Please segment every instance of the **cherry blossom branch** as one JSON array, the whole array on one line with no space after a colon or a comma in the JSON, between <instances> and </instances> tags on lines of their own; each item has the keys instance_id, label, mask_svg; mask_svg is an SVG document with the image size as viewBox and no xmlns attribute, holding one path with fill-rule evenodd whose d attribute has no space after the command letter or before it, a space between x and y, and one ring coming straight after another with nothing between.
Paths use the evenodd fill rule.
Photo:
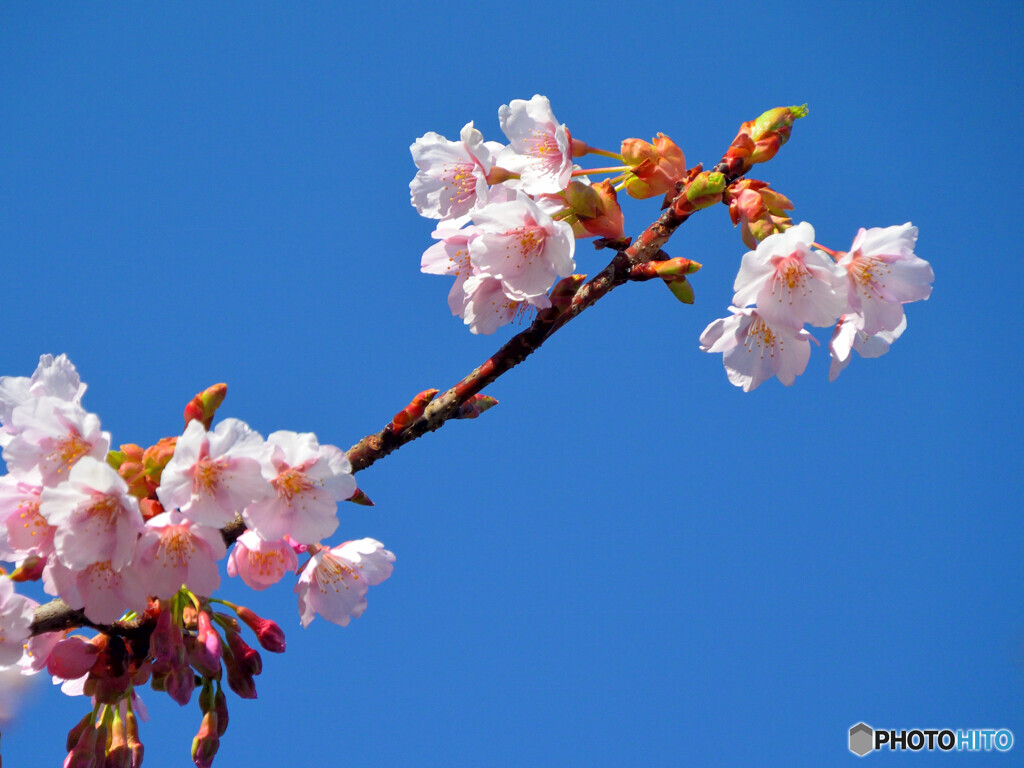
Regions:
<instances>
[{"instance_id":1,"label":"cherry blossom branch","mask_svg":"<svg viewBox=\"0 0 1024 768\"><path fill-rule=\"evenodd\" d=\"M592 279L577 290L568 305L540 311L531 326L513 337L485 362L444 393L432 400L420 417L398 432L386 427L379 432L365 437L346 452L354 473L364 469L395 450L427 433L438 429L457 414L461 406L535 351L555 332L617 287L633 278L632 271L639 265L665 255L662 249L674 232L696 209L679 211L678 203L686 200L686 187L682 186L660 217L655 221L628 247L619 251L609 264ZM739 174L729 172L729 164L724 161L711 170L725 175L727 185L736 180Z\"/></svg>"},{"instance_id":2,"label":"cherry blossom branch","mask_svg":"<svg viewBox=\"0 0 1024 768\"><path fill-rule=\"evenodd\" d=\"M664 212L627 247L613 243L604 244L617 253L604 269L561 301L554 302L551 308L540 311L530 326L510 339L491 357L452 387L429 402L418 417L397 429L394 420L379 432L366 436L346 452L354 473L362 470L406 444L458 417L460 409L485 388L537 350L555 332L617 287L629 281L650 279L653 275L634 273L636 267L666 257L662 249L677 228L705 204L691 204L696 198L692 191L708 176L697 166L686 181L678 183L675 197L667 198ZM109 625L99 625L89 621L81 610L74 610L58 598L36 609L30 631L32 636L86 626L107 634L127 636L147 631L153 622L142 619L120 621ZM721 173L727 188L748 169L727 157L708 173ZM221 532L229 546L245 531L245 525L240 515ZM716 197L709 205L721 201L720 188Z\"/></svg>"}]
</instances>

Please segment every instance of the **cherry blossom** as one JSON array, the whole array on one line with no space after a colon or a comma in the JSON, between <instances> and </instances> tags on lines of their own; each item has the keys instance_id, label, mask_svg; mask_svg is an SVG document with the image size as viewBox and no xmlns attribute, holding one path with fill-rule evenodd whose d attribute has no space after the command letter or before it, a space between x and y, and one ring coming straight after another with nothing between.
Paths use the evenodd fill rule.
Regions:
<instances>
[{"instance_id":1,"label":"cherry blossom","mask_svg":"<svg viewBox=\"0 0 1024 768\"><path fill-rule=\"evenodd\" d=\"M22 658L25 644L28 640L34 611L38 603L15 592L13 582L5 576L0 575L0 666L13 665Z\"/></svg>"},{"instance_id":2,"label":"cherry blossom","mask_svg":"<svg viewBox=\"0 0 1024 768\"><path fill-rule=\"evenodd\" d=\"M286 572L295 572L298 567L298 560L294 548L285 540L265 541L252 531L246 531L237 540L227 563L227 572L231 577L239 576L248 587L257 590L262 590L281 580Z\"/></svg>"},{"instance_id":3,"label":"cherry blossom","mask_svg":"<svg viewBox=\"0 0 1024 768\"><path fill-rule=\"evenodd\" d=\"M504 292L511 300L522 301L536 298L547 293L556 278L569 276L575 268L574 256L575 242L570 225L562 221L555 221L527 196L520 193L514 201L488 206L474 213L474 221L479 235L468 242L472 264L482 273L501 280Z\"/></svg>"},{"instance_id":4,"label":"cherry blossom","mask_svg":"<svg viewBox=\"0 0 1024 768\"><path fill-rule=\"evenodd\" d=\"M143 612L147 605L147 587L131 565L115 571L110 560L95 562L83 568L68 568L55 559L50 559L43 574L44 589L49 594L61 597L71 608L83 609L87 618L96 623L107 624L117 620L128 611Z\"/></svg>"},{"instance_id":5,"label":"cherry blossom","mask_svg":"<svg viewBox=\"0 0 1024 768\"><path fill-rule=\"evenodd\" d=\"M487 176L493 164L493 155L503 148L497 142L484 142L482 134L469 122L462 128L459 142L453 142L434 132L429 132L415 142L410 149L418 171L410 186L412 203L420 214L429 218L445 219L461 216L488 200Z\"/></svg>"},{"instance_id":6,"label":"cherry blossom","mask_svg":"<svg viewBox=\"0 0 1024 768\"><path fill-rule=\"evenodd\" d=\"M421 259L421 271L428 274L455 276L455 281L449 293L448 302L453 315L461 315L465 304L464 282L474 271L470 261L468 243L478 235L474 226L463 226L469 217L462 217L448 222L442 222L431 235L435 239L440 240L423 252Z\"/></svg>"},{"instance_id":7,"label":"cherry blossom","mask_svg":"<svg viewBox=\"0 0 1024 768\"><path fill-rule=\"evenodd\" d=\"M323 548L316 552L303 569L294 590L298 595L301 624L306 628L317 614L340 626L347 626L351 617L359 618L367 607L366 597L369 587L379 584L392 574L395 557L381 542L368 538L350 541L331 549Z\"/></svg>"},{"instance_id":8,"label":"cherry blossom","mask_svg":"<svg viewBox=\"0 0 1024 768\"><path fill-rule=\"evenodd\" d=\"M514 100L499 109L499 121L503 131L510 141L509 147L499 155L498 164L521 175L518 187L529 194L557 193L565 189L569 182L573 170L572 153L572 139L565 125L558 124L554 116L548 98L536 94L530 101Z\"/></svg>"},{"instance_id":9,"label":"cherry blossom","mask_svg":"<svg viewBox=\"0 0 1024 768\"><path fill-rule=\"evenodd\" d=\"M105 459L110 443L110 434L101 431L99 418L81 408L78 404L50 396L43 396L29 400L13 410L11 420L15 433L2 451L10 473L24 480L40 479L43 486L54 486L68 477L69 470L83 457L89 456L101 460Z\"/></svg>"},{"instance_id":10,"label":"cherry blossom","mask_svg":"<svg viewBox=\"0 0 1024 768\"><path fill-rule=\"evenodd\" d=\"M766 238L755 249L744 254L735 282L733 303L741 308L756 303L760 315L775 326L785 325L796 331L806 323L824 327L832 325L845 307L846 295L845 272L823 253L813 250L814 228L808 223L804 222Z\"/></svg>"},{"instance_id":11,"label":"cherry blossom","mask_svg":"<svg viewBox=\"0 0 1024 768\"><path fill-rule=\"evenodd\" d=\"M830 350L832 358L828 379L833 382L847 366L852 358L851 350L855 350L862 358L876 358L888 352L891 344L902 335L907 326L905 315L893 331L882 330L874 334L867 334L864 330L864 317L858 313L842 315L837 324L830 342Z\"/></svg>"},{"instance_id":12,"label":"cherry blossom","mask_svg":"<svg viewBox=\"0 0 1024 768\"><path fill-rule=\"evenodd\" d=\"M544 294L524 300L515 300L508 297L504 290L502 281L489 275L476 273L464 281L463 285L461 310L457 312L453 306L453 314L459 315L474 334L491 334L499 327L511 322L526 313L530 308L545 309L551 306L548 296Z\"/></svg>"},{"instance_id":13,"label":"cherry blossom","mask_svg":"<svg viewBox=\"0 0 1024 768\"><path fill-rule=\"evenodd\" d=\"M26 403L32 398L50 396L73 403L79 403L86 389L86 385L82 383L75 367L63 353L55 358L51 355L45 354L40 356L39 364L31 377L0 376L0 446L5 446L16 432L11 422L13 409Z\"/></svg>"},{"instance_id":14,"label":"cherry blossom","mask_svg":"<svg viewBox=\"0 0 1024 768\"><path fill-rule=\"evenodd\" d=\"M112 467L91 457L84 457L72 468L67 481L54 488L46 488L42 491L39 511L49 524L55 526L54 543L57 557L66 568L79 569L101 561L107 561L115 571L127 565L134 555L137 539L144 526L137 500L128 494L127 485Z\"/></svg>"},{"instance_id":15,"label":"cherry blossom","mask_svg":"<svg viewBox=\"0 0 1024 768\"><path fill-rule=\"evenodd\" d=\"M264 470L275 492L273 497L253 503L243 510L243 516L248 526L269 542L288 536L303 544L314 544L331 535L338 527L337 503L352 496L356 489L349 462L344 453L335 446L320 445L314 434L277 431L268 436L267 442L273 449Z\"/></svg>"},{"instance_id":16,"label":"cherry blossom","mask_svg":"<svg viewBox=\"0 0 1024 768\"><path fill-rule=\"evenodd\" d=\"M804 371L809 360L811 335L804 329L794 330L784 325L774 326L764 319L757 308L742 308L730 307L731 317L714 320L700 336L701 350L712 353L723 353L723 360L730 382L748 392L775 375L786 386L793 384L795 377Z\"/></svg>"},{"instance_id":17,"label":"cherry blossom","mask_svg":"<svg viewBox=\"0 0 1024 768\"><path fill-rule=\"evenodd\" d=\"M161 599L169 599L184 585L194 593L203 596L211 596L220 583L217 561L226 555L226 548L219 529L198 525L180 512L172 511L158 514L146 522L146 528L138 542L133 565L136 572L146 585L149 595Z\"/></svg>"},{"instance_id":18,"label":"cherry blossom","mask_svg":"<svg viewBox=\"0 0 1024 768\"><path fill-rule=\"evenodd\" d=\"M863 315L863 331L872 336L883 330L893 331L899 326L904 314L902 303L928 299L934 274L930 264L913 253L919 231L911 223L903 225L859 230L848 253L844 254L837 262L848 274L850 311Z\"/></svg>"},{"instance_id":19,"label":"cherry blossom","mask_svg":"<svg viewBox=\"0 0 1024 768\"><path fill-rule=\"evenodd\" d=\"M207 432L200 421L192 420L176 443L173 456L163 469L157 495L165 509L177 508L198 524L220 528L230 522L247 504L273 496L273 489L263 476L261 462L267 450L261 436L238 419L225 419L211 432Z\"/></svg>"},{"instance_id":20,"label":"cherry blossom","mask_svg":"<svg viewBox=\"0 0 1024 768\"><path fill-rule=\"evenodd\" d=\"M9 475L0 477L0 551L5 543L9 546L12 554L23 556L31 554L45 556L53 552L53 535L55 530L39 512L41 487L21 482Z\"/></svg>"}]
</instances>

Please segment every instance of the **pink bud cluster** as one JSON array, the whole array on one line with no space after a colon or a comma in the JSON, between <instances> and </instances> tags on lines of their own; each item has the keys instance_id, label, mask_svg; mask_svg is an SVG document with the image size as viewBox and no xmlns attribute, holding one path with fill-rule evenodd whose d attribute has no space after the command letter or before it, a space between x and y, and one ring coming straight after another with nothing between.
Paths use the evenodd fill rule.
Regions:
<instances>
[{"instance_id":1,"label":"pink bud cluster","mask_svg":"<svg viewBox=\"0 0 1024 768\"><path fill-rule=\"evenodd\" d=\"M66 693L85 693L109 709L90 720L69 746L70 757L123 744L129 704L135 686L148 681L183 705L191 698L196 678L219 682L224 669L230 687L243 697L256 696L252 679L262 668L258 654L241 639L237 620L209 609L220 583L219 561L229 557L222 528L245 523L227 562L227 571L260 590L295 572L301 623L306 627L316 613L342 626L365 610L367 589L391 576L394 557L379 541L364 539L330 548L320 543L339 528L338 503L358 493L346 454L334 446L320 444L313 434L277 431L265 439L243 422L228 418L209 430L214 410L224 396L223 384L206 391L189 406L185 431L146 450L129 444L114 452L97 416L80 405L85 386L68 358L44 355L32 377L0 377L0 444L9 474L0 477L0 559L17 565L9 577L0 569L0 669L15 668L27 675L45 668L63 680ZM15 592L15 582L41 578L45 592L61 599L102 631L92 639L57 632L31 637L36 602ZM284 651L284 637L276 624L232 605L267 650ZM209 727L196 754L211 755ZM310 556L300 567L299 553ZM103 627L121 621L121 629Z\"/></svg>"},{"instance_id":2,"label":"pink bud cluster","mask_svg":"<svg viewBox=\"0 0 1024 768\"><path fill-rule=\"evenodd\" d=\"M805 222L764 238L754 249L744 255L735 283L731 316L712 322L701 335L701 350L722 354L729 381L749 392L774 375L787 387L805 370L810 354L811 334L804 328L805 324L822 327L835 326L830 346L832 361L829 380L834 380L850 361L852 349L864 357L878 357L907 328L903 304L929 298L934 277L930 264L913 253L918 229L910 224L859 231L849 252L832 252L817 245L813 227Z\"/></svg>"}]
</instances>

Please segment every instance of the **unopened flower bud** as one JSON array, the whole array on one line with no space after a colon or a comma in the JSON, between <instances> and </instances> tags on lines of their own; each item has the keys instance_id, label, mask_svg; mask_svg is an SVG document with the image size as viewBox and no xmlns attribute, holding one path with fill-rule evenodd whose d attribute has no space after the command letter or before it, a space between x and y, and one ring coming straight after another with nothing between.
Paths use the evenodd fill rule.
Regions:
<instances>
[{"instance_id":1,"label":"unopened flower bud","mask_svg":"<svg viewBox=\"0 0 1024 768\"><path fill-rule=\"evenodd\" d=\"M707 208L722 201L726 183L726 179L723 173L703 171L690 181L686 188L686 200L696 209Z\"/></svg>"},{"instance_id":2,"label":"unopened flower bud","mask_svg":"<svg viewBox=\"0 0 1024 768\"><path fill-rule=\"evenodd\" d=\"M262 618L249 609L243 606L236 606L235 610L240 619L254 631L261 646L270 652L281 653L285 651L286 647L285 635L279 626L271 620Z\"/></svg>"},{"instance_id":3,"label":"unopened flower bud","mask_svg":"<svg viewBox=\"0 0 1024 768\"><path fill-rule=\"evenodd\" d=\"M219 682L216 685L216 691L214 697L214 709L217 714L218 736L223 736L226 731L229 720L229 715L226 697Z\"/></svg>"},{"instance_id":4,"label":"unopened flower bud","mask_svg":"<svg viewBox=\"0 0 1024 768\"><path fill-rule=\"evenodd\" d=\"M462 419L471 419L476 418L485 411L498 404L498 402L495 398L479 393L474 395L466 402L461 405L453 418Z\"/></svg>"},{"instance_id":5,"label":"unopened flower bud","mask_svg":"<svg viewBox=\"0 0 1024 768\"><path fill-rule=\"evenodd\" d=\"M627 139L622 143L621 152L624 162L632 168L625 181L625 187L628 194L633 197L643 199L674 191L676 183L686 176L685 156L681 150L669 137L659 133L653 144L637 139Z\"/></svg>"},{"instance_id":6,"label":"unopened flower bud","mask_svg":"<svg viewBox=\"0 0 1024 768\"><path fill-rule=\"evenodd\" d=\"M150 492L149 496L154 496L160 484L163 469L172 458L176 445L177 437L166 437L161 439L155 444L146 449L143 458L143 465Z\"/></svg>"},{"instance_id":7,"label":"unopened flower bud","mask_svg":"<svg viewBox=\"0 0 1024 768\"><path fill-rule=\"evenodd\" d=\"M387 425L386 430L396 434L401 432L423 415L425 408L434 397L439 393L439 389L428 389L416 395L408 406L394 416L391 422Z\"/></svg>"},{"instance_id":8,"label":"unopened flower bud","mask_svg":"<svg viewBox=\"0 0 1024 768\"><path fill-rule=\"evenodd\" d=\"M255 675L259 675L262 670L262 660L259 652L254 649L245 642L239 634L231 632L227 633L227 642L239 668L248 674Z\"/></svg>"},{"instance_id":9,"label":"unopened flower bud","mask_svg":"<svg viewBox=\"0 0 1024 768\"><path fill-rule=\"evenodd\" d=\"M219 739L217 729L217 717L214 711L204 713L199 731L193 740L191 754L193 760L197 768L208 768L212 765L214 757L219 747Z\"/></svg>"},{"instance_id":10,"label":"unopened flower bud","mask_svg":"<svg viewBox=\"0 0 1024 768\"><path fill-rule=\"evenodd\" d=\"M195 645L190 657L193 666L204 676L212 678L219 676L221 666L222 646L221 637L212 624L209 614L205 611L199 611L197 615L197 634L195 638Z\"/></svg>"},{"instance_id":11,"label":"unopened flower bud","mask_svg":"<svg viewBox=\"0 0 1024 768\"><path fill-rule=\"evenodd\" d=\"M110 738L107 750L104 768L131 768L131 751L127 742L125 724L115 706L110 727Z\"/></svg>"},{"instance_id":12,"label":"unopened flower bud","mask_svg":"<svg viewBox=\"0 0 1024 768\"><path fill-rule=\"evenodd\" d=\"M567 193L567 199L576 217L586 236L602 237L612 241L624 238L624 219L612 181L606 180L590 185L579 182L572 182Z\"/></svg>"},{"instance_id":13,"label":"unopened flower bud","mask_svg":"<svg viewBox=\"0 0 1024 768\"><path fill-rule=\"evenodd\" d=\"M96 768L97 764L96 755L96 748L99 734L98 729L90 725L81 732L78 739L69 751L62 768Z\"/></svg>"},{"instance_id":14,"label":"unopened flower bud","mask_svg":"<svg viewBox=\"0 0 1024 768\"><path fill-rule=\"evenodd\" d=\"M164 686L167 693L172 699L182 707L189 702L195 687L195 676L191 667L185 664L172 670L164 677Z\"/></svg>"},{"instance_id":15,"label":"unopened flower bud","mask_svg":"<svg viewBox=\"0 0 1024 768\"><path fill-rule=\"evenodd\" d=\"M734 176L742 175L755 164L765 162L773 157L781 146L788 141L794 121L808 113L807 106L780 107L767 111L755 120L743 123L737 135L723 160L727 163L730 173Z\"/></svg>"},{"instance_id":16,"label":"unopened flower bud","mask_svg":"<svg viewBox=\"0 0 1024 768\"><path fill-rule=\"evenodd\" d=\"M66 750L70 753L82 736L86 728L92 729L94 722L94 713L90 710L68 733L66 743Z\"/></svg>"},{"instance_id":17,"label":"unopened flower bud","mask_svg":"<svg viewBox=\"0 0 1024 768\"><path fill-rule=\"evenodd\" d=\"M684 277L665 280L666 284L675 297L682 303L692 305L695 300L692 284Z\"/></svg>"},{"instance_id":18,"label":"unopened flower bud","mask_svg":"<svg viewBox=\"0 0 1024 768\"><path fill-rule=\"evenodd\" d=\"M144 451L141 446L133 444L125 444L120 446L120 451L109 451L107 459L108 463L116 469L119 476L127 482L129 493L139 499L149 496L150 490L147 484L143 460Z\"/></svg>"},{"instance_id":19,"label":"unopened flower bud","mask_svg":"<svg viewBox=\"0 0 1024 768\"><path fill-rule=\"evenodd\" d=\"M126 739L131 753L131 768L141 768L144 752L144 746L139 738L137 718L133 710L129 707L126 713L125 722Z\"/></svg>"},{"instance_id":20,"label":"unopened flower bud","mask_svg":"<svg viewBox=\"0 0 1024 768\"><path fill-rule=\"evenodd\" d=\"M580 287L586 280L586 275L578 274L574 274L564 278L556 283L550 295L551 305L560 313L569 307Z\"/></svg>"},{"instance_id":21,"label":"unopened flower bud","mask_svg":"<svg viewBox=\"0 0 1024 768\"><path fill-rule=\"evenodd\" d=\"M375 506L372 501L363 490L357 488L354 494L345 501L362 506Z\"/></svg>"},{"instance_id":22,"label":"unopened flower bud","mask_svg":"<svg viewBox=\"0 0 1024 768\"><path fill-rule=\"evenodd\" d=\"M38 581L42 577L47 561L47 556L33 555L28 555L12 572L9 576L11 581L18 582Z\"/></svg>"},{"instance_id":23,"label":"unopened flower bud","mask_svg":"<svg viewBox=\"0 0 1024 768\"><path fill-rule=\"evenodd\" d=\"M227 384L219 383L208 388L194 397L185 408L184 419L186 425L193 420L200 420L205 427L209 429L216 411L225 399L227 391Z\"/></svg>"}]
</instances>

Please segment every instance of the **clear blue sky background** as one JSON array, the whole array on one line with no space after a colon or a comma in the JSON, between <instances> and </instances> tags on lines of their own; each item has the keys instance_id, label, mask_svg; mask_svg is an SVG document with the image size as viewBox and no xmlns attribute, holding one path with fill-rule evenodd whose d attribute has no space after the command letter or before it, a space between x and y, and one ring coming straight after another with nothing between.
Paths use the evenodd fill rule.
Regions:
<instances>
[{"instance_id":1,"label":"clear blue sky background","mask_svg":"<svg viewBox=\"0 0 1024 768\"><path fill-rule=\"evenodd\" d=\"M1018 765L1024 746L1024 568L1022 564L1020 273L1021 6L1017 3L590 3L578 6L525 0L514 4L313 3L5 4L0 8L0 256L2 274L0 373L29 375L41 352L69 353L90 386L85 402L118 442L149 443L180 431L182 406L198 389L222 380L231 388L223 411L261 430L309 430L344 448L378 429L419 390L453 384L512 334L474 338L446 308L447 281L417 272L432 227L408 205L409 143L430 129L454 137L468 119L497 141L499 104L543 92L578 139L612 148L624 137L669 133L693 162L715 163L741 123L776 105L810 103L780 156L756 172L790 197L824 243L844 249L858 228L914 222L937 278L932 300L909 307L909 330L884 359L855 362L830 386L824 347L791 389L772 381L747 396L728 384L720 359L698 351L698 334L726 309L743 246L721 205L688 221L667 250L702 261L694 307L681 306L657 283L626 285L560 332L536 356L487 390L502 403L476 422L454 422L358 475L375 508L344 507L339 539L376 536L398 555L394 577L371 592L368 612L344 630L321 620L301 631L290 585L257 595L229 583L225 592L282 622L290 644L284 657L265 656L257 703L233 700L218 765L269 765L324 760L371 766L853 765L846 730L861 719L877 727L1009 727L1020 741L1011 755L924 756L929 765ZM60 764L65 734L86 708L40 681L21 717L3 728L3 757L10 768ZM200 714L150 692L146 766L183 766ZM657 212L655 202L627 207L627 230L636 235ZM593 275L607 259L582 243L577 268Z\"/></svg>"}]
</instances>

